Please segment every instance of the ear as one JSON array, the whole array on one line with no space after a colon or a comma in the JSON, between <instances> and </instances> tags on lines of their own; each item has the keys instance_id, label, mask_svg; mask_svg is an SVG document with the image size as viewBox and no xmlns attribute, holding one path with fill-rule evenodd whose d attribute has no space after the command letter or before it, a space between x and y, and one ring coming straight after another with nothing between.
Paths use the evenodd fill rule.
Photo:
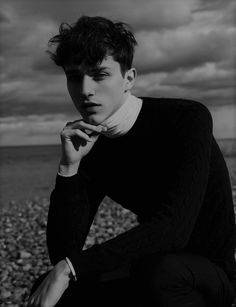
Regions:
<instances>
[{"instance_id":1,"label":"ear","mask_svg":"<svg viewBox=\"0 0 236 307\"><path fill-rule=\"evenodd\" d=\"M137 74L137 72L135 68L132 68L128 70L125 75L126 82L125 85L125 91L131 90L131 89L134 85Z\"/></svg>"}]
</instances>

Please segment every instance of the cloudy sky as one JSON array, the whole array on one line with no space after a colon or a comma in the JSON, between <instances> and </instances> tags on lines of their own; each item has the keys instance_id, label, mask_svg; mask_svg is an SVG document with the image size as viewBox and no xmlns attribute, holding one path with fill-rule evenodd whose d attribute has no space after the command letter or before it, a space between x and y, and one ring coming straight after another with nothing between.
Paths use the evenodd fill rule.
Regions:
<instances>
[{"instance_id":1,"label":"cloudy sky","mask_svg":"<svg viewBox=\"0 0 236 307\"><path fill-rule=\"evenodd\" d=\"M142 96L148 95L158 97L179 97L198 100L205 104L209 109L214 119L214 133L217 138L229 138L236 137L236 74L235 70L236 38L236 1L230 0L89 0L1 0L0 25L1 54L0 59L0 145L47 144L56 144L60 142L59 133L67 121L76 119L78 115L71 101L66 89L66 81L62 71L52 63L45 52L48 40L58 32L58 28L61 22L73 23L82 15L98 15L121 21L128 22L133 28L139 45L136 50L134 65L139 73L133 93Z\"/></svg>"}]
</instances>

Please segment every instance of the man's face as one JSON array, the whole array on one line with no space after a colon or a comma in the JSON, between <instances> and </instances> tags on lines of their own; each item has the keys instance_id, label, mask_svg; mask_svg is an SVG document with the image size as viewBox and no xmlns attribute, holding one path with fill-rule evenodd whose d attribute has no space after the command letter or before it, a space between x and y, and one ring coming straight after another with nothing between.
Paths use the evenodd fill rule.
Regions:
<instances>
[{"instance_id":1,"label":"man's face","mask_svg":"<svg viewBox=\"0 0 236 307\"><path fill-rule=\"evenodd\" d=\"M83 65L71 64L64 67L67 78L67 86L69 93L76 108L78 110L85 122L96 125L100 124L120 107L128 96L126 91L128 82L127 73L123 76L122 76L119 63L115 61L112 56L107 56L98 67L89 69L90 70L83 68Z\"/></svg>"}]
</instances>

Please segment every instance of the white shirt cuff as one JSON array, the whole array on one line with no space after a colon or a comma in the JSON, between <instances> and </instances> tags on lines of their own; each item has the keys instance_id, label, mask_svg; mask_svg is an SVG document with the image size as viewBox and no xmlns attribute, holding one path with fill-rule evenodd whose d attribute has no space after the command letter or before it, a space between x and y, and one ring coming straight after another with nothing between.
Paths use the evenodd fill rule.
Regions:
<instances>
[{"instance_id":1,"label":"white shirt cuff","mask_svg":"<svg viewBox=\"0 0 236 307\"><path fill-rule=\"evenodd\" d=\"M77 277L73 266L71 262L68 257L65 257L65 259L70 269L73 276L74 281L77 281Z\"/></svg>"}]
</instances>

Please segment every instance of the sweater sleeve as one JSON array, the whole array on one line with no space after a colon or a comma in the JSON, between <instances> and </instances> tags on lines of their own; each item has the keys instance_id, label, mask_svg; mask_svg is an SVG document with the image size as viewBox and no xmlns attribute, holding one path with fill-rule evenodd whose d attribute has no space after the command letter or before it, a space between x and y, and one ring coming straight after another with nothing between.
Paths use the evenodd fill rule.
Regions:
<instances>
[{"instance_id":1,"label":"sweater sleeve","mask_svg":"<svg viewBox=\"0 0 236 307\"><path fill-rule=\"evenodd\" d=\"M113 270L122 265L130 263L141 257L154 253L159 252L177 251L183 249L187 244L197 219L202 204L208 181L209 168L211 151L212 131L213 124L211 115L208 109L202 103L188 109L178 126L175 132L179 146L173 153L173 158L175 169L173 170L167 169L170 173L166 195L153 200L156 204L155 210L151 218L147 221L103 243L94 245L78 254L75 250L69 255L79 279L79 276L85 276L94 273L104 273Z\"/></svg>"},{"instance_id":2,"label":"sweater sleeve","mask_svg":"<svg viewBox=\"0 0 236 307\"><path fill-rule=\"evenodd\" d=\"M79 168L78 174L68 177L61 176L57 173L55 187L50 196L50 202L47 225L47 243L50 261L54 265L59 261L70 255L73 250L78 256L81 252L91 225L98 208L102 200L105 196L101 189L94 188L93 184Z\"/></svg>"}]
</instances>

